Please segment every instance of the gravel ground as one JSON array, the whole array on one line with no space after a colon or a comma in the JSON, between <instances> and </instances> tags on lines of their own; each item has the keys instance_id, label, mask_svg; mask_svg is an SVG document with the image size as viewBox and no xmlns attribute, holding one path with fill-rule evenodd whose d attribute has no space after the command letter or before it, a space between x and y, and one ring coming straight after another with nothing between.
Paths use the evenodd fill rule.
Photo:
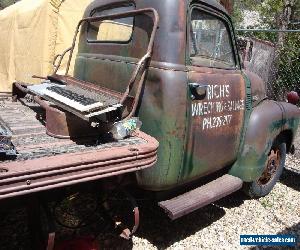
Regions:
<instances>
[{"instance_id":1,"label":"gravel ground","mask_svg":"<svg viewBox=\"0 0 300 250\"><path fill-rule=\"evenodd\" d=\"M287 164L289 168L285 170L281 179L269 195L258 200L250 199L241 192L236 193L174 222L169 221L157 208L151 207L147 212L148 220L144 221L139 232L133 239L133 249L256 249L249 247L241 247L239 244L239 234L294 234L300 239L300 159L292 157L288 157Z\"/></svg>"},{"instance_id":2,"label":"gravel ground","mask_svg":"<svg viewBox=\"0 0 300 250\"><path fill-rule=\"evenodd\" d=\"M152 207L143 209L146 214L147 220L144 221L138 233L133 239L133 249L241 249L260 249L253 247L241 247L239 244L239 238L240 234L291 234L296 235L300 241L300 130L295 141L296 151L295 156L287 155L286 167L280 180L269 195L258 200L249 198L239 191L213 204L203 208L174 222L169 221L158 208ZM297 249L300 249L300 242L298 242Z\"/></svg>"},{"instance_id":3,"label":"gravel ground","mask_svg":"<svg viewBox=\"0 0 300 250\"><path fill-rule=\"evenodd\" d=\"M131 241L118 240L113 237L111 241L101 241L102 246L107 249L111 248L124 249L241 249L261 249L253 247L243 247L239 246L239 238L240 234L291 234L296 235L300 240L300 132L296 142L296 155L287 157L286 167L280 181L268 196L257 200L249 198L239 191L215 203L198 210L191 214L172 222L168 218L161 209L152 203L144 201L141 205L141 224L138 231ZM26 217L22 209L17 210L4 213L0 211L0 249L30 249L26 224ZM298 243L297 249L300 249L300 244ZM260 248L263 249L275 249L273 248Z\"/></svg>"}]
</instances>

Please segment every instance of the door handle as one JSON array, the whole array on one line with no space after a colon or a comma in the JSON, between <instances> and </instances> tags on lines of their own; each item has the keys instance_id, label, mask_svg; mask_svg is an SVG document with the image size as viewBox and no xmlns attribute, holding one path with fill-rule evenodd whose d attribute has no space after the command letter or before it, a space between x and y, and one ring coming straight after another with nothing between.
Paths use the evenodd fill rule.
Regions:
<instances>
[{"instance_id":1,"label":"door handle","mask_svg":"<svg viewBox=\"0 0 300 250\"><path fill-rule=\"evenodd\" d=\"M191 97L192 99L196 99L199 100L204 99L207 93L207 89L209 85L208 84L194 83L189 83L189 86L192 94Z\"/></svg>"}]
</instances>

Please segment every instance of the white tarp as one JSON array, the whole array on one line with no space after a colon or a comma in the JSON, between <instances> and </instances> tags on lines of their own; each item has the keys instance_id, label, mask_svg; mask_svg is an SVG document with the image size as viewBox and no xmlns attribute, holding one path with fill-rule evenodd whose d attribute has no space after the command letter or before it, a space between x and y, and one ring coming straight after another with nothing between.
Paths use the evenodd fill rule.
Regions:
<instances>
[{"instance_id":1,"label":"white tarp","mask_svg":"<svg viewBox=\"0 0 300 250\"><path fill-rule=\"evenodd\" d=\"M7 92L11 91L13 81L34 82L39 81L30 77L33 75L45 76L53 72L52 62L55 54L60 53L71 45L72 40L75 28L78 22L81 18L87 5L92 1L90 0L23 0L1 11L0 12L0 92Z\"/></svg>"}]
</instances>

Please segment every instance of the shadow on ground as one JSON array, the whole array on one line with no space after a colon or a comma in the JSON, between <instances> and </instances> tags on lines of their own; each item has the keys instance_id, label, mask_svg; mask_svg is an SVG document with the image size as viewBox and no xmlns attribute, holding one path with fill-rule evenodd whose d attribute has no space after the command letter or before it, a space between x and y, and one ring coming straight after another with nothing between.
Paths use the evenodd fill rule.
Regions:
<instances>
[{"instance_id":1,"label":"shadow on ground","mask_svg":"<svg viewBox=\"0 0 300 250\"><path fill-rule=\"evenodd\" d=\"M221 200L215 202L214 204L218 206L228 208L232 208L237 207L243 204L245 200L247 200L251 199L250 197L245 194L242 190L240 190L230 195L225 197L226 198L220 199Z\"/></svg>"},{"instance_id":2,"label":"shadow on ground","mask_svg":"<svg viewBox=\"0 0 300 250\"><path fill-rule=\"evenodd\" d=\"M289 169L284 169L283 173L280 180L281 183L295 190L300 192L300 172L295 170Z\"/></svg>"},{"instance_id":3,"label":"shadow on ground","mask_svg":"<svg viewBox=\"0 0 300 250\"><path fill-rule=\"evenodd\" d=\"M151 243L158 248L161 249L168 247L176 242L186 238L200 230L210 225L221 218L225 215L225 210L214 205L209 205L190 214L178 219L172 222L163 211L159 207L154 204L148 203L150 204L144 204L141 208L141 213L142 215L140 228L136 235L139 237L147 239Z\"/></svg>"},{"instance_id":4,"label":"shadow on ground","mask_svg":"<svg viewBox=\"0 0 300 250\"><path fill-rule=\"evenodd\" d=\"M213 204L207 206L174 221L170 220L167 215L157 204L150 201L144 201L139 203L140 208L141 220L140 226L138 231L135 235L140 238L146 239L146 240L159 249L164 249L179 241L183 240L186 238L207 227L216 221L220 219L225 215L225 211L222 207L230 208L240 206L248 197L241 191L237 192L224 198ZM131 249L133 244L127 241L119 240L115 238L113 241L115 245L122 249Z\"/></svg>"},{"instance_id":5,"label":"shadow on ground","mask_svg":"<svg viewBox=\"0 0 300 250\"><path fill-rule=\"evenodd\" d=\"M16 249L21 250L29 249L30 243L27 224L27 218L25 209L18 209L7 211L0 211L0 250L14 250Z\"/></svg>"},{"instance_id":6,"label":"shadow on ground","mask_svg":"<svg viewBox=\"0 0 300 250\"><path fill-rule=\"evenodd\" d=\"M233 207L241 205L247 197L241 192L237 192L211 205L209 205L174 221L171 221L161 208L155 203L150 201L139 201L141 220L139 229L136 236L147 240L159 249L163 249L171 245L192 235L210 225L214 222L220 219L225 215L225 210L221 207ZM0 212L0 238L1 240L0 249L10 250L11 249L31 249L27 224L27 217L24 209L17 209L4 212ZM98 238L102 248L111 249L132 249L133 245L132 241L119 239L116 235L111 234L107 235L100 234ZM74 232L57 227L58 230L56 239L59 241L70 238L74 236ZM92 235L102 226L100 220L98 224L91 227L84 228L84 230L76 232L80 235Z\"/></svg>"}]
</instances>

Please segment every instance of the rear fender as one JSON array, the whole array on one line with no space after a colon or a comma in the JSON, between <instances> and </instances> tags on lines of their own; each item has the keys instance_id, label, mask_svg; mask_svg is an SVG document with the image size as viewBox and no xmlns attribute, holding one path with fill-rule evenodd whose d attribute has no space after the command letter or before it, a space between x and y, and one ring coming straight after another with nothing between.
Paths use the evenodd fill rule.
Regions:
<instances>
[{"instance_id":1,"label":"rear fender","mask_svg":"<svg viewBox=\"0 0 300 250\"><path fill-rule=\"evenodd\" d=\"M238 177L247 183L256 180L262 173L267 160L268 154L274 141L279 135L285 131L290 131L295 136L299 124L300 116L300 110L294 105L288 103L271 101L272 100L266 100L254 108L251 114L248 124L246 124L246 133L244 137L237 160L230 170L230 174Z\"/></svg>"}]
</instances>

